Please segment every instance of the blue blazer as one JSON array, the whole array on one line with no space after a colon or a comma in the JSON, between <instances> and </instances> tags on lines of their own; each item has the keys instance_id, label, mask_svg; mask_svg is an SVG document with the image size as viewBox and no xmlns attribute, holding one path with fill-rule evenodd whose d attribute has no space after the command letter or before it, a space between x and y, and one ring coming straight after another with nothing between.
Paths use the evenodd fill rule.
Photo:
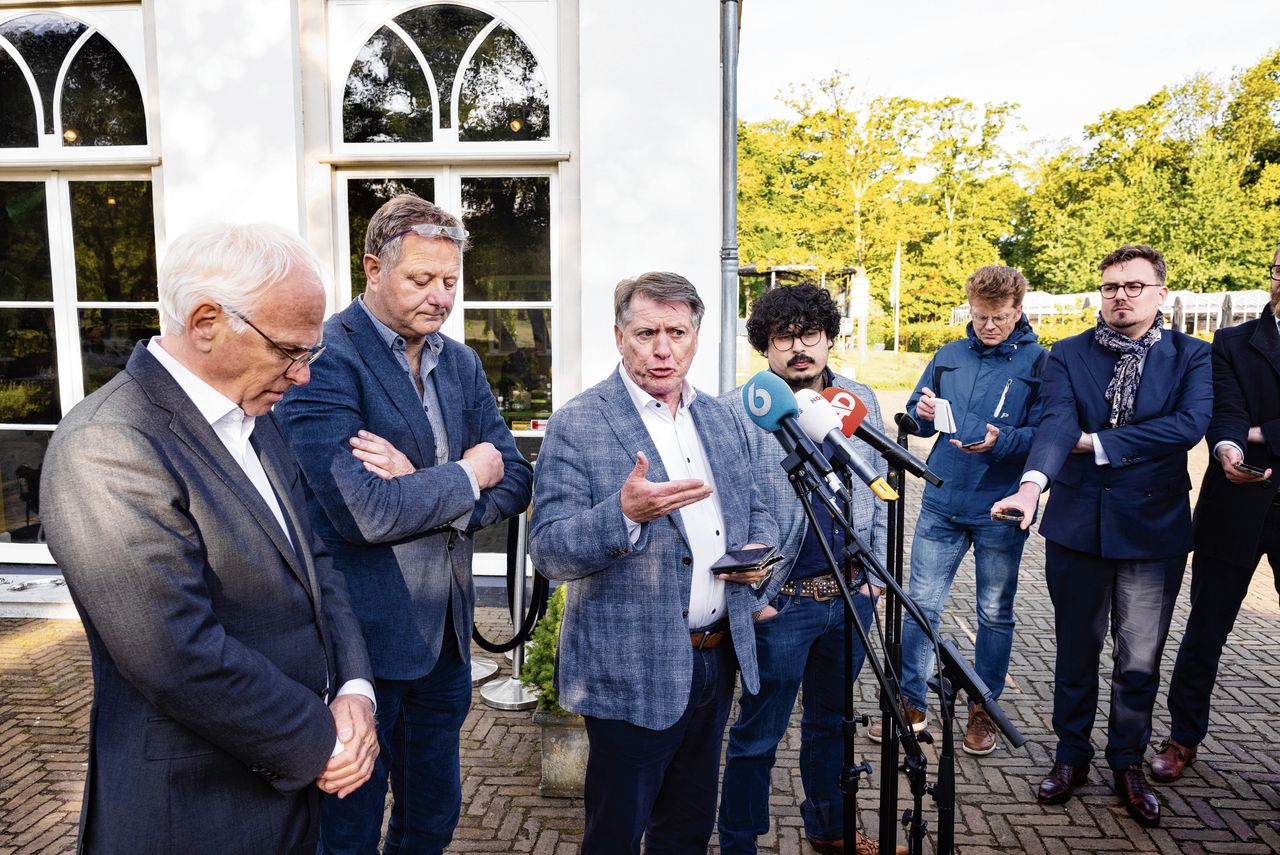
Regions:
<instances>
[{"instance_id":1,"label":"blue blazer","mask_svg":"<svg viewBox=\"0 0 1280 855\"><path fill-rule=\"evenodd\" d=\"M471 511L468 532L521 513L528 505L532 483L532 469L519 452L498 410L478 356L470 348L447 338L433 375L446 424L450 461L459 460L464 450L487 440L503 454L505 478L474 501L469 479L460 465L435 466L436 444L413 381L400 366L363 308L354 303L324 323L325 356L312 365L310 384L292 388L276 409L284 432L303 468L312 523L332 552L334 565L345 574L352 604L364 633L376 677L409 681L431 672L439 653L450 603L460 651L468 655L474 610L471 537L432 531ZM367 471L352 454L348 439L364 428L392 442L417 468L417 472L386 481Z\"/></svg>"},{"instance_id":2,"label":"blue blazer","mask_svg":"<svg viewBox=\"0 0 1280 855\"><path fill-rule=\"evenodd\" d=\"M1043 414L1026 467L1046 474L1052 485L1040 530L1043 536L1065 547L1110 559L1145 560L1187 554L1192 544L1186 452L1203 438L1211 416L1213 393L1209 343L1165 328L1161 339L1146 355L1131 424L1106 429L1111 412L1104 395L1119 355L1096 345L1092 329L1055 343L1043 375ZM1097 433L1111 464L1098 467L1092 454L1071 454L1081 432Z\"/></svg>"},{"instance_id":3,"label":"blue blazer","mask_svg":"<svg viewBox=\"0 0 1280 855\"><path fill-rule=\"evenodd\" d=\"M562 707L587 716L620 720L651 729L666 729L677 721L687 706L693 663L687 618L692 579L691 554L681 517L677 512L644 524L636 544L631 543L620 505L620 490L642 450L650 461L649 480L669 481L663 463L617 370L609 378L572 399L553 414L537 461L535 498L529 547L537 568L550 579L568 581L556 663L556 683ZM709 460L723 512L726 546L731 550L752 542L778 544L778 526L767 512L748 465L744 430L728 406L707 393L697 394L690 411ZM748 585L726 584L731 636L747 692L759 691L752 614L758 597Z\"/></svg>"}]
</instances>

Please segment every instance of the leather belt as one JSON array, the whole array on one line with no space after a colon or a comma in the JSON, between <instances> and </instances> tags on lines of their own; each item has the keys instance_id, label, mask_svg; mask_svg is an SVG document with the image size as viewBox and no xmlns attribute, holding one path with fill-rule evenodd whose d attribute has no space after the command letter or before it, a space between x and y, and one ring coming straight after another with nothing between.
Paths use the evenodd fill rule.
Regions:
<instances>
[{"instance_id":1,"label":"leather belt","mask_svg":"<svg viewBox=\"0 0 1280 855\"><path fill-rule=\"evenodd\" d=\"M714 648L730 634L726 622L710 629L699 631L690 631L691 646L696 650L709 650Z\"/></svg>"},{"instance_id":2,"label":"leather belt","mask_svg":"<svg viewBox=\"0 0 1280 855\"><path fill-rule=\"evenodd\" d=\"M803 578L798 583L794 580L787 580L778 593L791 596L810 597L820 602L832 599L840 595L840 589L834 575L828 574L823 576Z\"/></svg>"}]
</instances>

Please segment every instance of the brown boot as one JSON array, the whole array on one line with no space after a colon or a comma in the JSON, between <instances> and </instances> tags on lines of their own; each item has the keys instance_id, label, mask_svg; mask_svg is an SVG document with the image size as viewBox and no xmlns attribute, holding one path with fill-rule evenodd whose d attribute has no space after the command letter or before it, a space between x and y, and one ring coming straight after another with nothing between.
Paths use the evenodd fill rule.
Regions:
<instances>
[{"instance_id":1,"label":"brown boot","mask_svg":"<svg viewBox=\"0 0 1280 855\"><path fill-rule=\"evenodd\" d=\"M990 754L995 750L997 743L997 728L980 703L970 707L968 722L962 744L963 750L970 755L983 756Z\"/></svg>"},{"instance_id":2,"label":"brown boot","mask_svg":"<svg viewBox=\"0 0 1280 855\"><path fill-rule=\"evenodd\" d=\"M1197 747L1187 747L1170 738L1161 742L1157 747L1157 752L1149 761L1152 778L1157 781L1166 783L1176 780L1182 776L1187 766L1191 765L1196 758L1198 751Z\"/></svg>"},{"instance_id":3,"label":"brown boot","mask_svg":"<svg viewBox=\"0 0 1280 855\"><path fill-rule=\"evenodd\" d=\"M906 698L901 698L900 702L905 720L909 723L914 733L918 733L926 728L927 720L927 714L924 710L916 709ZM878 716L873 719L868 731L868 735L871 741L878 743L882 742L883 736L883 718Z\"/></svg>"}]
</instances>

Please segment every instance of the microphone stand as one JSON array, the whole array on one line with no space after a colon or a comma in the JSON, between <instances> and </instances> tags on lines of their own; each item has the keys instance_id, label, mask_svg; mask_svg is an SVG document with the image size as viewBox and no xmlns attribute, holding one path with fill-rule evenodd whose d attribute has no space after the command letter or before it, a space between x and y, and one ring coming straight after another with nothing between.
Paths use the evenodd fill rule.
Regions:
<instances>
[{"instance_id":1,"label":"microphone stand","mask_svg":"<svg viewBox=\"0 0 1280 855\"><path fill-rule=\"evenodd\" d=\"M872 775L872 768L868 762L856 763L856 733L859 724L867 726L869 717L856 715L854 707L854 693L856 678L853 666L855 643L862 644L865 658L870 658L866 631L857 619L850 599L844 606L844 716L842 736L843 761L840 784L843 801L844 855L856 855L856 835L849 832L858 826L857 796L862 775ZM845 549L843 556L843 580L855 579L853 572L854 563L852 555ZM846 501L844 512L845 529L852 530L854 525L852 503ZM853 485L851 475L846 471L842 479L846 493L852 495ZM801 497L811 526L815 524L811 507L806 501L807 497ZM814 528L815 533L821 538L821 530Z\"/></svg>"},{"instance_id":2,"label":"microphone stand","mask_svg":"<svg viewBox=\"0 0 1280 855\"><path fill-rule=\"evenodd\" d=\"M913 809L903 822L910 824L908 855L922 855L925 826L922 811L924 793L931 792L939 803L939 820L954 824L954 763L944 770L950 777L948 781L935 788L927 785L927 761L916 735L905 721L905 712L897 701L900 691L897 674L871 655L868 633L856 613L848 583L819 526L810 496L815 492L833 518L845 529L846 541L843 558L860 566L870 582L872 574L886 590L891 591L936 648L942 662L943 681L939 688L953 685L966 691L972 700L980 700L993 721L1014 747L1020 747L1026 740L1009 721L982 682L964 660L952 641L940 640L916 604L861 540L834 500L825 492L802 448L783 430L776 433L788 453L782 462L844 601L847 624L853 627L867 654L866 661L871 665L884 699L890 699L888 713L896 724L898 743L906 757L901 770L907 775L913 797ZM953 850L953 832L952 828L939 839L938 855L949 855ZM846 854L850 851L851 826L845 825ZM851 719L851 690L845 711ZM852 746L845 745L846 758L852 759ZM851 669L846 666L846 676L851 677ZM845 819L849 816L846 803Z\"/></svg>"}]
</instances>

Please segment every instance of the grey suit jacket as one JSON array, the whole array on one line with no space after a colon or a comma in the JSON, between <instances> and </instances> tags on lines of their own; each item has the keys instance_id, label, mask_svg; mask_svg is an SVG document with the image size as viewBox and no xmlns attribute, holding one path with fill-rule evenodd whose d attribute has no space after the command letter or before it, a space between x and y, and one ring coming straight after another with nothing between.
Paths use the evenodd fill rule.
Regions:
<instances>
[{"instance_id":1,"label":"grey suit jacket","mask_svg":"<svg viewBox=\"0 0 1280 855\"><path fill-rule=\"evenodd\" d=\"M43 515L50 550L60 566L84 624L91 649L95 689L90 725L89 772L81 821L81 849L96 853L287 852L313 839L318 790L313 785L335 745L335 725L322 696L348 679L373 676L343 580L311 536L297 467L270 416L257 419L252 439L289 524L296 550L255 488L169 373L139 343L124 372L76 406L56 430L47 452L42 479Z\"/></svg>"},{"instance_id":2,"label":"grey suit jacket","mask_svg":"<svg viewBox=\"0 0 1280 855\"><path fill-rule=\"evenodd\" d=\"M744 410L740 387L720 397L741 424L746 435L751 469L769 510L777 522L781 537L779 548L784 560L775 565L768 581L762 588L757 610L762 608L776 596L789 575L808 530L807 518L781 463L785 455L782 446L772 434L755 425ZM886 504L880 500L863 483L855 481L853 493L853 516L858 536L882 562L886 562L887 528ZM867 386L832 372L832 385L853 392L867 407L866 423L883 432L881 412L874 392ZM887 464L879 454L859 439L853 438L851 442L861 457L883 477L887 474Z\"/></svg>"},{"instance_id":3,"label":"grey suit jacket","mask_svg":"<svg viewBox=\"0 0 1280 855\"><path fill-rule=\"evenodd\" d=\"M651 729L665 729L677 721L687 705L693 662L687 619L692 577L691 554L679 513L646 522L635 545L631 543L620 503L621 486L635 465L637 451L644 451L650 462L649 481L667 481L666 469L617 370L608 379L575 397L553 414L535 469L535 499L529 543L535 566L548 578L568 581L556 666L556 681L561 703L568 710L595 717L622 720ZM726 546L731 550L752 542L777 544L778 531L744 462L746 435L730 411L716 398L700 392L691 404L691 413L707 454L722 507ZM754 694L759 688L752 619L757 597L750 587L731 583L726 586L731 635L746 690Z\"/></svg>"}]
</instances>

